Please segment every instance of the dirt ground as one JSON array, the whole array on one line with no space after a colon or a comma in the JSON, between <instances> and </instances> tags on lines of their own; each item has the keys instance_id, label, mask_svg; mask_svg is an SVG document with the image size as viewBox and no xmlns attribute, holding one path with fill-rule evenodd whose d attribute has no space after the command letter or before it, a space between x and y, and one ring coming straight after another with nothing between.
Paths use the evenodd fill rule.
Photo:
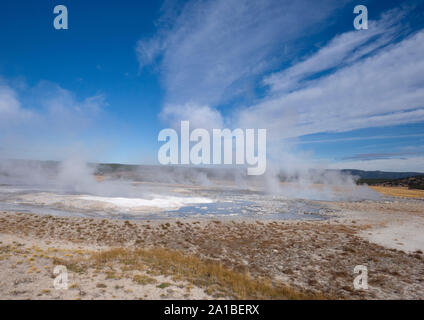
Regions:
<instances>
[{"instance_id":1,"label":"dirt ground","mask_svg":"<svg viewBox=\"0 0 424 320\"><path fill-rule=\"evenodd\" d=\"M128 263L111 260L101 265L87 264L83 271L70 268L68 272L68 290L54 288L54 281L56 276L53 271L56 265L65 263L70 266L72 261L88 261L86 257L95 252L102 252L115 248L122 248L126 250L164 248L207 261L217 261L225 268L248 275L249 279L269 279L271 285L286 285L299 292L334 299L422 299L424 295L424 201L420 199L391 198L383 201L339 202L322 202L333 210L324 221L273 221L239 220L191 220L185 219L161 221L133 221L61 217L11 212L0 212L0 299L199 299L238 298L227 289L225 295L217 294L216 287L191 277L177 277L170 274L158 274L148 262L141 270L128 268ZM357 275L353 270L358 264L368 268L368 290L354 290L353 281ZM274 297L283 300L289 296Z\"/></svg>"}]
</instances>

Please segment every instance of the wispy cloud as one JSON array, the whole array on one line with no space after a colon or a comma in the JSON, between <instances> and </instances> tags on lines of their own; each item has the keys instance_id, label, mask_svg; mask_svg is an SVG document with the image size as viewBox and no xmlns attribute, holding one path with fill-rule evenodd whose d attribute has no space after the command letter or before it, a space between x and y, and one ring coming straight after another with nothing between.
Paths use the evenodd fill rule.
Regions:
<instances>
[{"instance_id":1,"label":"wispy cloud","mask_svg":"<svg viewBox=\"0 0 424 320\"><path fill-rule=\"evenodd\" d=\"M410 171L419 172L424 172L424 157L420 156L412 157L400 159L376 159L366 160L344 161L331 164L329 167L335 169L352 169L367 170L376 171L374 170L387 171L406 172Z\"/></svg>"},{"instance_id":2,"label":"wispy cloud","mask_svg":"<svg viewBox=\"0 0 424 320\"><path fill-rule=\"evenodd\" d=\"M375 140L389 140L398 139L419 138L424 137L424 134L404 134L402 135L379 135L350 137L334 138L322 139L300 140L296 140L297 145L298 144L307 144L326 143L330 143L347 142L352 141Z\"/></svg>"},{"instance_id":3,"label":"wispy cloud","mask_svg":"<svg viewBox=\"0 0 424 320\"><path fill-rule=\"evenodd\" d=\"M0 82L0 127L4 128L29 119L33 115L31 111L23 109L17 95L16 91L14 90L3 81L3 83Z\"/></svg>"},{"instance_id":4,"label":"wispy cloud","mask_svg":"<svg viewBox=\"0 0 424 320\"><path fill-rule=\"evenodd\" d=\"M0 85L0 146L3 150L1 157L25 158L54 159L60 158L63 152L73 144L81 141L85 131L90 128L102 112L103 108L107 104L103 95L92 96L81 100L76 98L73 93L51 82L42 81L32 88L24 84L20 86L15 86L3 79Z\"/></svg>"},{"instance_id":5,"label":"wispy cloud","mask_svg":"<svg viewBox=\"0 0 424 320\"><path fill-rule=\"evenodd\" d=\"M263 81L265 85L269 86L272 92L285 92L297 89L302 85L302 81L308 83L307 79L323 72L330 72L338 68L347 66L354 63L368 55L385 46L392 42L398 34L399 31L398 24L405 15L407 11L406 9L395 9L387 13L383 14L380 20L370 22L369 29L365 32L350 31L337 36L311 56L301 61L286 69L266 77Z\"/></svg>"},{"instance_id":6,"label":"wispy cloud","mask_svg":"<svg viewBox=\"0 0 424 320\"><path fill-rule=\"evenodd\" d=\"M199 105L191 103L187 103L183 105L175 105L169 104L164 107L160 114L160 118L165 122L175 128L180 128L180 120L190 120L190 126L192 129L197 128L205 128L209 130L216 128L224 128L224 119L219 111L207 105Z\"/></svg>"},{"instance_id":7,"label":"wispy cloud","mask_svg":"<svg viewBox=\"0 0 424 320\"><path fill-rule=\"evenodd\" d=\"M404 159L413 156L423 155L423 152L393 152L391 153L373 153L361 154L357 154L353 156L343 158L343 160L367 160L386 159Z\"/></svg>"},{"instance_id":8,"label":"wispy cloud","mask_svg":"<svg viewBox=\"0 0 424 320\"><path fill-rule=\"evenodd\" d=\"M265 126L272 130L273 134L281 138L297 137L310 134L325 132L345 132L363 128L378 127L420 122L424 120L424 76L419 70L424 67L424 57L420 53L424 48L424 32L420 31L397 44L393 44L369 57L360 60L350 65L338 69L331 74L308 82L304 87L288 93L284 90L281 94L272 94L262 102L243 111L240 122L248 126L255 124ZM295 120L291 128L282 128L281 124L290 110L294 113Z\"/></svg>"},{"instance_id":9,"label":"wispy cloud","mask_svg":"<svg viewBox=\"0 0 424 320\"><path fill-rule=\"evenodd\" d=\"M141 69L157 60L167 95L167 103L178 104L192 103L214 105L231 99L251 89L252 80L288 57L283 54L284 49L294 45L295 41L314 30L318 30L320 23L349 1L345 0L304 1L272 0L259 1L237 0L214 0L212 1L189 1L177 16L166 20L165 25L161 24L156 36L152 38L139 40L137 47L137 53Z\"/></svg>"},{"instance_id":10,"label":"wispy cloud","mask_svg":"<svg viewBox=\"0 0 424 320\"><path fill-rule=\"evenodd\" d=\"M269 129L276 140L323 132L344 132L362 128L397 125L424 121L424 77L420 71L423 66L424 32L419 32L398 43L397 39L403 32L402 21L408 13L408 9L394 9L382 14L379 20L370 22L368 30L347 32L336 36L315 53L276 73L265 75L260 83L267 85L270 89L259 103L238 111L232 119L233 126L256 127L260 126ZM169 115L173 118L188 116L187 106L197 106L219 118L216 105L245 91L246 79L266 73L275 60L280 63L285 59L277 55L278 50L292 41L301 39L307 28L326 19L328 15L347 2L331 1L320 2L314 10L310 1L285 2L269 0L264 2L234 1L193 1L188 3L177 16L167 21L166 27L159 30L156 37L139 41L137 50L141 68L158 59L167 95L166 106L161 115L162 119ZM229 122L227 116L223 122Z\"/></svg>"},{"instance_id":11,"label":"wispy cloud","mask_svg":"<svg viewBox=\"0 0 424 320\"><path fill-rule=\"evenodd\" d=\"M191 1L176 15L167 20L154 38L139 40L137 51L141 69L151 64L158 66L166 93L165 105L160 118L166 121L210 118L233 127L268 128L268 141L272 144L269 151L290 148L286 143L311 134L347 132L359 129L418 123L424 121L424 58L424 30L416 30L413 34L405 22L411 13L411 8L403 7L384 12L376 21L370 21L368 30L357 31L352 29L336 35L322 45L313 53L301 57L293 48L295 44L303 41L306 34L328 22L330 15L351 1L326 1L322 2L300 1L266 1L260 2L220 0L216 1ZM250 98L250 105L221 113L224 104L236 101L238 97ZM260 100L254 95L249 95L251 89L263 88ZM287 66L275 73L276 66Z\"/></svg>"}]
</instances>

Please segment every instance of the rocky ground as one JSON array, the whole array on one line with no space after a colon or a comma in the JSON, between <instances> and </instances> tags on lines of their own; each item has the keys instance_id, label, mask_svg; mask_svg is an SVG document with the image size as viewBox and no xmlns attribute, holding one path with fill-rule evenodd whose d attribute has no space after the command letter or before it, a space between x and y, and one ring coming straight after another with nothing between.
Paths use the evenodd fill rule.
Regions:
<instances>
[{"instance_id":1,"label":"rocky ground","mask_svg":"<svg viewBox=\"0 0 424 320\"><path fill-rule=\"evenodd\" d=\"M424 295L424 200L393 199L383 201L341 202L325 202L326 207L334 209L325 221L279 221L186 219L159 221L134 221L62 217L11 212L0 212L0 298L6 299L200 299L265 297L281 299L297 297L303 298L362 299L422 299ZM68 265L69 290L58 290L53 287L55 265ZM369 286L368 290L354 290L354 268L358 265L367 266ZM233 283L233 278L250 283L244 293L239 284L226 287L226 283ZM204 269L196 267L195 276L188 276L187 265L205 263ZM216 277L204 277L214 265L224 268ZM180 254L178 265L169 259L174 252ZM140 259L136 262L128 260L132 253ZM171 262L172 266L167 270L163 265ZM280 286L288 286L285 290L275 289ZM154 251L164 247L166 252Z\"/></svg>"}]
</instances>

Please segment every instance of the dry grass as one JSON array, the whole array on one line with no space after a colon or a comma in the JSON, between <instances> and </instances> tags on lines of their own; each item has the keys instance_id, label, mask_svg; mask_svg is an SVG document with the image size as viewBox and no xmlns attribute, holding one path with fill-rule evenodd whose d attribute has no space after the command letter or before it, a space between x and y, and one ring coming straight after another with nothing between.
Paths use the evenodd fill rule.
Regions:
<instances>
[{"instance_id":1,"label":"dry grass","mask_svg":"<svg viewBox=\"0 0 424 320\"><path fill-rule=\"evenodd\" d=\"M119 264L128 273L148 270L149 274L169 276L176 280L185 281L205 289L216 297L229 297L237 299L326 299L330 298L316 294L308 294L278 283L272 283L269 279L263 278L253 279L248 272L239 272L223 267L220 262L199 259L198 257L184 254L178 251L160 248L148 249L137 249L116 248L105 251L93 253L88 258L73 258L69 260L55 261L75 270L80 270L94 267L100 269L112 264ZM134 281L140 284L152 283L148 276L139 275L132 277Z\"/></svg>"},{"instance_id":2,"label":"dry grass","mask_svg":"<svg viewBox=\"0 0 424 320\"><path fill-rule=\"evenodd\" d=\"M145 275L136 275L133 277L133 281L141 285L153 284L157 282L156 279L153 278Z\"/></svg>"},{"instance_id":3,"label":"dry grass","mask_svg":"<svg viewBox=\"0 0 424 320\"><path fill-rule=\"evenodd\" d=\"M389 196L399 197L406 198L415 198L424 199L424 190L417 190L409 189L405 187L396 187L374 186L370 186L372 189L384 195Z\"/></svg>"}]
</instances>

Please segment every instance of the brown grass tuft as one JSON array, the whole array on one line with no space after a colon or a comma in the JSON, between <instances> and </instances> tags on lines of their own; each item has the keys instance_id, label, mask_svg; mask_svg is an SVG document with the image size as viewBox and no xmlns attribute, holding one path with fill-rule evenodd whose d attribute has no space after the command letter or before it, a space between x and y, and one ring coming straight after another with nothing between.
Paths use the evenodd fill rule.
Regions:
<instances>
[{"instance_id":1,"label":"brown grass tuft","mask_svg":"<svg viewBox=\"0 0 424 320\"><path fill-rule=\"evenodd\" d=\"M135 249L135 250L119 248L109 250L92 254L91 260L99 267L103 266L110 262L120 263L126 266L126 270L143 270L147 264L156 274L175 277L190 282L197 286L209 289L213 288L213 293L238 299L323 299L328 298L321 295L313 294L308 294L278 283L274 283L269 279L264 278L256 279L252 279L248 272L238 272L230 269L224 268L220 262L199 259L198 257L187 255L177 251L160 248L151 249L147 250L143 249ZM135 276L133 280L144 284L146 279L142 276Z\"/></svg>"}]
</instances>

